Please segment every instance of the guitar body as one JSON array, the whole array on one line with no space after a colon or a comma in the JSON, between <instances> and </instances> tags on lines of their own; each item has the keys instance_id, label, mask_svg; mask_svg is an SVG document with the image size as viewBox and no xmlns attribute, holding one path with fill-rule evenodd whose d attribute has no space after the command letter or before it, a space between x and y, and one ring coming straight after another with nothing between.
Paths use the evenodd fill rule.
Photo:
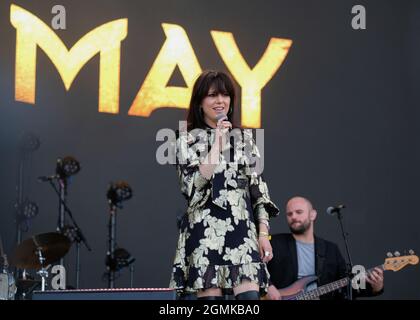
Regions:
<instances>
[{"instance_id":1,"label":"guitar body","mask_svg":"<svg viewBox=\"0 0 420 320\"><path fill-rule=\"evenodd\" d=\"M306 290L307 286L316 281L318 277L314 276L307 276L309 277L304 277L298 280L289 286L285 288L279 289L279 292L282 298L282 300L295 300L296 296L301 293L306 292Z\"/></svg>"},{"instance_id":2,"label":"guitar body","mask_svg":"<svg viewBox=\"0 0 420 320\"><path fill-rule=\"evenodd\" d=\"M289 286L278 290L282 300L318 300L320 296L335 291L348 285L351 279L347 277L335 281L312 290L308 292L307 287L318 279L316 276L309 276L300 279ZM413 250L410 250L410 256L399 256L386 258L384 264L376 267L385 270L399 271L407 265L416 265L419 261L419 257L415 255ZM268 295L261 298L264 300L268 300ZM365 273L368 273L375 268L371 268Z\"/></svg>"}]
</instances>

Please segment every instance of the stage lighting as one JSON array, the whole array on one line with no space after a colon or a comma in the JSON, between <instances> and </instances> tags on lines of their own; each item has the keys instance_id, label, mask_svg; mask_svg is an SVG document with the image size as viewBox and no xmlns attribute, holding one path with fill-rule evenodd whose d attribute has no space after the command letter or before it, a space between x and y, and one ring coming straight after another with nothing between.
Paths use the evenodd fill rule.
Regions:
<instances>
[{"instance_id":1,"label":"stage lighting","mask_svg":"<svg viewBox=\"0 0 420 320\"><path fill-rule=\"evenodd\" d=\"M132 190L130 186L129 186L127 182L121 181L122 182L112 183L111 184L107 193L107 197L110 203L115 205L127 200L131 198L132 196Z\"/></svg>"},{"instance_id":2,"label":"stage lighting","mask_svg":"<svg viewBox=\"0 0 420 320\"><path fill-rule=\"evenodd\" d=\"M68 225L66 225L61 229L61 233L69 239L71 243L77 242L81 242L81 239L79 231L76 227Z\"/></svg>"},{"instance_id":3,"label":"stage lighting","mask_svg":"<svg viewBox=\"0 0 420 320\"><path fill-rule=\"evenodd\" d=\"M106 262L106 264L110 271L114 271L112 272L118 271L124 268L129 266L133 263L135 262L135 258L125 249L121 248L117 248L114 252L114 259L111 258L111 255L107 255Z\"/></svg>"},{"instance_id":4,"label":"stage lighting","mask_svg":"<svg viewBox=\"0 0 420 320\"><path fill-rule=\"evenodd\" d=\"M126 267L133 263L135 260L135 258L131 256L131 255L126 249L122 248L117 248L114 253L117 264L117 268L118 270L124 267Z\"/></svg>"},{"instance_id":5,"label":"stage lighting","mask_svg":"<svg viewBox=\"0 0 420 320\"><path fill-rule=\"evenodd\" d=\"M79 162L74 158L70 156L67 156L62 159L60 158L57 160L56 173L61 179L63 179L67 178L76 174L80 171L81 168Z\"/></svg>"},{"instance_id":6,"label":"stage lighting","mask_svg":"<svg viewBox=\"0 0 420 320\"><path fill-rule=\"evenodd\" d=\"M26 232L29 230L30 222L30 221L38 215L38 211L39 211L37 204L26 199L21 204L17 206L17 213L16 220L19 232L23 232L22 231Z\"/></svg>"},{"instance_id":7,"label":"stage lighting","mask_svg":"<svg viewBox=\"0 0 420 320\"><path fill-rule=\"evenodd\" d=\"M37 204L26 199L22 204L20 207L19 213L22 218L26 220L27 219L31 219L33 218L37 215L39 210Z\"/></svg>"}]
</instances>

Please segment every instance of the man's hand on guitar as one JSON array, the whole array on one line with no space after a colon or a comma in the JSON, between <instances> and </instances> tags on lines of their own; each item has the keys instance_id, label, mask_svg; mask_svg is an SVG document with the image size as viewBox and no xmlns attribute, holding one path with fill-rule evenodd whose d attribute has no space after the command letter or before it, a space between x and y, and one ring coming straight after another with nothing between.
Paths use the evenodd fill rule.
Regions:
<instances>
[{"instance_id":1,"label":"man's hand on guitar","mask_svg":"<svg viewBox=\"0 0 420 320\"><path fill-rule=\"evenodd\" d=\"M366 278L366 280L372 287L373 292L376 293L383 289L384 284L383 277L383 270L377 267L370 272Z\"/></svg>"}]
</instances>

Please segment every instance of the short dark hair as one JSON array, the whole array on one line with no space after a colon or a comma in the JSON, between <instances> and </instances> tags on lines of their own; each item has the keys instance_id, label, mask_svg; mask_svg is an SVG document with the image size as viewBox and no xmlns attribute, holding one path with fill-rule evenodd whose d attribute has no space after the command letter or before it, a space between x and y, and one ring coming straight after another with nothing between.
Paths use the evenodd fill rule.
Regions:
<instances>
[{"instance_id":1,"label":"short dark hair","mask_svg":"<svg viewBox=\"0 0 420 320\"><path fill-rule=\"evenodd\" d=\"M204 116L201 107L201 103L208 94L211 87L214 87L216 93L222 93L230 95L230 104L227 116L229 121L233 123L235 108L234 109L236 96L234 84L230 76L223 72L219 71L208 70L201 73L201 74L197 79L194 84L187 117L187 125L188 131L198 128L205 129L207 126L204 120Z\"/></svg>"}]
</instances>

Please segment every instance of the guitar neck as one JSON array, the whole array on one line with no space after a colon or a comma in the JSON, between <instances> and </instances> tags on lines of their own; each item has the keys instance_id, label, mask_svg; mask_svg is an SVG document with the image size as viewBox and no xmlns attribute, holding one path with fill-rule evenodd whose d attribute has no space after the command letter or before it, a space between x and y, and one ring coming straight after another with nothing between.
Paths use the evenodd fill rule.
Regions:
<instances>
[{"instance_id":1,"label":"guitar neck","mask_svg":"<svg viewBox=\"0 0 420 320\"><path fill-rule=\"evenodd\" d=\"M297 300L313 300L318 298L323 295L327 294L347 286L351 280L350 280L349 276L341 279L327 284L316 288L317 289L310 290L312 291L302 293L297 296L296 297ZM381 269L384 270L384 266L382 265L376 266ZM376 267L369 269L365 272L369 273Z\"/></svg>"}]
</instances>

